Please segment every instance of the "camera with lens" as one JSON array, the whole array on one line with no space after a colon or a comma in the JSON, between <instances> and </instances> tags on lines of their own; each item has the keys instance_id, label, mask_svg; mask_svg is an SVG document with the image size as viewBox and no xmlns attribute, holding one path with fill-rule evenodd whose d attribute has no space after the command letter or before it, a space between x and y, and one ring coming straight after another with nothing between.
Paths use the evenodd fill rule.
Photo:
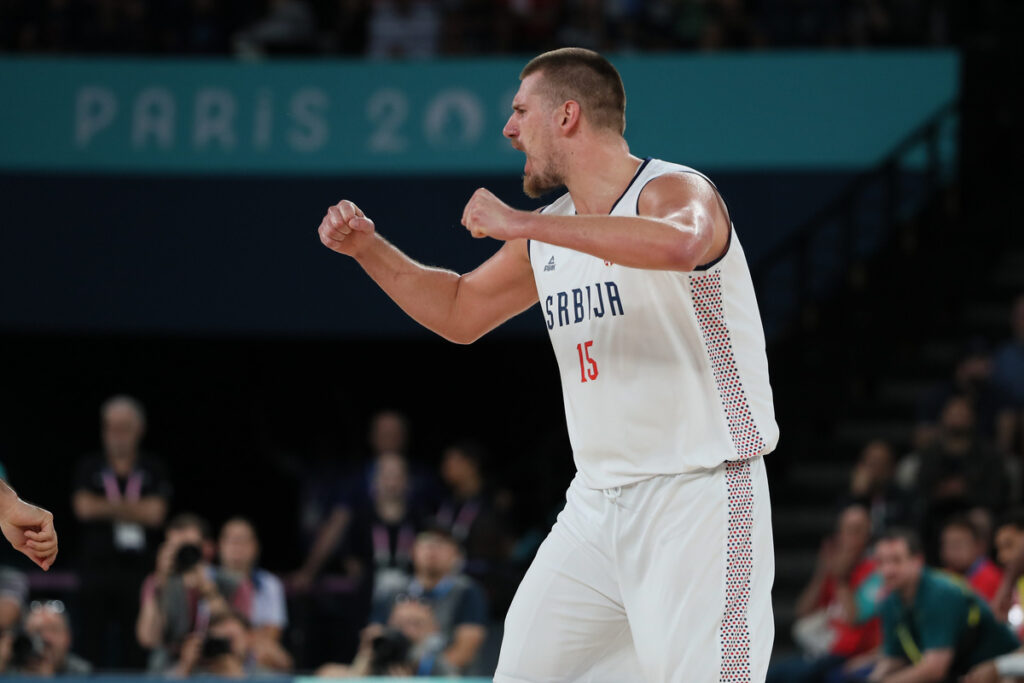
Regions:
<instances>
[{"instance_id":1,"label":"camera with lens","mask_svg":"<svg viewBox=\"0 0 1024 683\"><path fill-rule=\"evenodd\" d=\"M200 563L202 559L202 550L198 544L187 544L181 546L175 555L173 565L173 573L177 575L183 574L192 569Z\"/></svg>"},{"instance_id":2,"label":"camera with lens","mask_svg":"<svg viewBox=\"0 0 1024 683\"><path fill-rule=\"evenodd\" d=\"M381 635L376 636L372 641L372 654L370 664L370 675L386 675L391 667L397 665L406 665L410 663L411 641L402 633L396 629L386 628Z\"/></svg>"},{"instance_id":3,"label":"camera with lens","mask_svg":"<svg viewBox=\"0 0 1024 683\"><path fill-rule=\"evenodd\" d=\"M232 643L230 639L218 637L207 636L203 642L201 652L201 658L205 660L214 659L225 655L232 654Z\"/></svg>"},{"instance_id":4,"label":"camera with lens","mask_svg":"<svg viewBox=\"0 0 1024 683\"><path fill-rule=\"evenodd\" d=\"M39 635L19 630L13 634L10 664L14 669L22 669L33 666L43 659L45 651L45 643Z\"/></svg>"}]
</instances>

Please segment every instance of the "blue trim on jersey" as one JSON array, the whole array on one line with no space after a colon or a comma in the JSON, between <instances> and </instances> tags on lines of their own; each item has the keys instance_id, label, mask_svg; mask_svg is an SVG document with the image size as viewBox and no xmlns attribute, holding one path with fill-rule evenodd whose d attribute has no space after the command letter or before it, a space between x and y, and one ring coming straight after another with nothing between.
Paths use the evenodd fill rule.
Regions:
<instances>
[{"instance_id":1,"label":"blue trim on jersey","mask_svg":"<svg viewBox=\"0 0 1024 683\"><path fill-rule=\"evenodd\" d=\"M613 213L618 204L625 196L629 191L632 186L640 176L648 164L652 161L652 157L646 157L635 173L633 177L625 189L619 197L613 204L609 211L609 215Z\"/></svg>"}]
</instances>

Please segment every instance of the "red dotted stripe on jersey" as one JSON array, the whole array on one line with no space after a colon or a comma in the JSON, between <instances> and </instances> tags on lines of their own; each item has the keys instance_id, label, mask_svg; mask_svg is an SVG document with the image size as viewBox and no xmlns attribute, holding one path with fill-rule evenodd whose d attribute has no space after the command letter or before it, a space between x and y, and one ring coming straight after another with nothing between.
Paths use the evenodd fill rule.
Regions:
<instances>
[{"instance_id":1,"label":"red dotted stripe on jersey","mask_svg":"<svg viewBox=\"0 0 1024 683\"><path fill-rule=\"evenodd\" d=\"M716 271L707 275L690 277L691 292L695 313L704 338L720 398L726 415L729 432L740 460L759 455L765 446L751 412L736 365L730 336L723 310L721 288L721 271Z\"/></svg>"},{"instance_id":2,"label":"red dotted stripe on jersey","mask_svg":"<svg viewBox=\"0 0 1024 683\"><path fill-rule=\"evenodd\" d=\"M721 655L720 683L749 683L751 679L750 658L750 636L747 618L753 557L752 542L753 518L753 488L748 459L759 454L764 449L764 443L751 413L736 365L729 331L725 321L721 289L721 271L716 271L707 275L690 277L693 306L704 338L717 387L738 460L726 463L726 480L728 501L725 611L720 629Z\"/></svg>"},{"instance_id":3,"label":"red dotted stripe on jersey","mask_svg":"<svg viewBox=\"0 0 1024 683\"><path fill-rule=\"evenodd\" d=\"M726 602L720 633L722 663L719 683L751 683L750 655L750 637L747 615L750 594L753 559L752 537L753 527L753 487L749 460L726 463L726 480L728 503L727 556L726 561Z\"/></svg>"}]
</instances>

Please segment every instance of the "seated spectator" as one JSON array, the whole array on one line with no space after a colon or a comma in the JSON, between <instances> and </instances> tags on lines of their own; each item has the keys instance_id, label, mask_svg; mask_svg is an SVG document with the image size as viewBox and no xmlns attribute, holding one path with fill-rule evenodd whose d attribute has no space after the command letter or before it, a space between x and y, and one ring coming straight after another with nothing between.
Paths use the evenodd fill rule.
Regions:
<instances>
[{"instance_id":1,"label":"seated spectator","mask_svg":"<svg viewBox=\"0 0 1024 683\"><path fill-rule=\"evenodd\" d=\"M274 54L301 53L310 51L315 46L316 34L315 15L307 0L271 0L266 16L254 24L239 32L234 39L236 52L245 55L270 53Z\"/></svg>"},{"instance_id":2,"label":"seated spectator","mask_svg":"<svg viewBox=\"0 0 1024 683\"><path fill-rule=\"evenodd\" d=\"M396 602L391 612L386 628L378 624L372 624L363 630L357 654L351 666L328 664L318 669L316 676L334 678L372 676L418 676L451 675L457 673L450 668L442 655L445 643L437 620L430 606L421 601L409 599Z\"/></svg>"},{"instance_id":3,"label":"seated spectator","mask_svg":"<svg viewBox=\"0 0 1024 683\"><path fill-rule=\"evenodd\" d=\"M150 650L150 671L163 672L177 656L188 634L203 631L214 616L236 609L243 609L251 603L250 587L236 577L211 565L213 547L207 522L196 515L185 513L177 516L168 524L165 541L158 551L155 571L146 578L141 590L141 604L136 625L136 634L140 645Z\"/></svg>"},{"instance_id":4,"label":"seated spectator","mask_svg":"<svg viewBox=\"0 0 1024 683\"><path fill-rule=\"evenodd\" d=\"M491 496L487 490L483 470L484 453L480 445L471 441L464 441L445 448L441 465L441 477L448 490L439 507L435 520L439 524L448 528L451 534L464 550L467 562L466 572L475 576L483 576L492 565L508 558L510 542L499 514L494 509Z\"/></svg>"},{"instance_id":5,"label":"seated spectator","mask_svg":"<svg viewBox=\"0 0 1024 683\"><path fill-rule=\"evenodd\" d=\"M996 528L995 541L997 560L1003 571L1003 577L998 591L992 602L993 609L997 616L1005 620L1020 638L1024 640L1024 585L1021 581L1021 576L1024 571L1024 510L1016 510L1006 515Z\"/></svg>"},{"instance_id":6,"label":"seated spectator","mask_svg":"<svg viewBox=\"0 0 1024 683\"><path fill-rule=\"evenodd\" d=\"M229 520L223 525L219 540L219 554L222 573L248 585L251 602L244 611L251 625L251 637L258 664L267 670L288 671L292 665L291 659L279 645L283 630L287 624L287 606L282 582L273 574L256 566L260 548L255 529L247 519L237 517ZM271 658L281 654L285 655L278 659Z\"/></svg>"},{"instance_id":7,"label":"seated spectator","mask_svg":"<svg viewBox=\"0 0 1024 683\"><path fill-rule=\"evenodd\" d=\"M993 359L993 380L996 385L1005 392L1013 404L1018 408L1024 408L1024 293L1016 299L1013 305L1010 318L1011 328L1011 338L997 349Z\"/></svg>"},{"instance_id":8,"label":"seated spectator","mask_svg":"<svg viewBox=\"0 0 1024 683\"><path fill-rule=\"evenodd\" d=\"M860 503L867 508L871 522L871 533L876 534L894 525L908 523L912 514L910 497L896 484L894 455L891 446L883 440L873 440L866 445L852 471L848 498L851 503Z\"/></svg>"},{"instance_id":9,"label":"seated spectator","mask_svg":"<svg viewBox=\"0 0 1024 683\"><path fill-rule=\"evenodd\" d=\"M1005 624L999 623L987 605L973 591L942 573L925 567L921 544L916 534L910 530L895 529L886 533L876 544L875 558L889 594L882 603L883 657L872 671L869 681L898 680L914 681L945 681L961 675L981 663L1011 652L1019 646L1018 640Z\"/></svg>"},{"instance_id":10,"label":"seated spectator","mask_svg":"<svg viewBox=\"0 0 1024 683\"><path fill-rule=\"evenodd\" d=\"M63 675L90 675L93 667L85 660L71 652L71 630L67 620L63 603L56 601L43 603L33 603L26 619L23 631L17 635L12 629L0 635L0 646L0 673L52 676ZM19 639L23 640L19 645L14 644Z\"/></svg>"},{"instance_id":11,"label":"seated spectator","mask_svg":"<svg viewBox=\"0 0 1024 683\"><path fill-rule=\"evenodd\" d=\"M1002 579L1002 570L985 555L986 545L977 528L965 517L954 517L944 524L941 536L941 558L942 568L966 580L976 592L988 602L994 598Z\"/></svg>"},{"instance_id":12,"label":"seated spectator","mask_svg":"<svg viewBox=\"0 0 1024 683\"><path fill-rule=\"evenodd\" d=\"M804 650L804 656L778 659L771 664L766 680L770 683L810 683L824 680L833 672L840 672L849 659L871 652L880 642L879 622L877 618L878 582L872 580L875 564L868 554L870 538L870 522L866 507L855 503L844 509L839 516L835 535L823 541L814 575L798 600L796 611L798 621L794 628L794 638Z\"/></svg>"},{"instance_id":13,"label":"seated spectator","mask_svg":"<svg viewBox=\"0 0 1024 683\"><path fill-rule=\"evenodd\" d=\"M437 3L420 0L379 0L373 4L368 26L369 34L368 56L375 58L429 58L437 55L441 36L441 13Z\"/></svg>"},{"instance_id":14,"label":"seated spectator","mask_svg":"<svg viewBox=\"0 0 1024 683\"><path fill-rule=\"evenodd\" d=\"M923 503L927 546L931 557L936 556L941 521L955 514L962 514L975 507L1000 509L1006 498L1006 476L1002 458L976 434L973 411L968 400L960 396L951 397L943 410L941 432L935 443L921 454L921 466L918 475L918 491Z\"/></svg>"},{"instance_id":15,"label":"seated spectator","mask_svg":"<svg viewBox=\"0 0 1024 683\"><path fill-rule=\"evenodd\" d=\"M172 671L172 675L183 676L198 674L227 677L259 676L271 673L258 664L249 623L242 614L234 609L213 615L205 632L195 632L188 635L181 648L180 656Z\"/></svg>"},{"instance_id":16,"label":"seated spectator","mask_svg":"<svg viewBox=\"0 0 1024 683\"><path fill-rule=\"evenodd\" d=\"M132 628L138 611L138 590L152 561L157 531L164 523L171 494L171 486L161 461L139 449L146 429L146 412L136 399L126 396L115 396L104 402L100 411L102 431L102 453L88 457L80 463L74 484L73 511L80 523L79 542L80 609L83 615L88 615L89 628L82 630L80 641L83 655L102 669L121 667L139 668L143 665L144 655L135 641Z\"/></svg>"},{"instance_id":17,"label":"seated spectator","mask_svg":"<svg viewBox=\"0 0 1024 683\"><path fill-rule=\"evenodd\" d=\"M994 442L1000 451L1005 451L1012 436L1013 420L1010 397L994 378L993 371L993 360L987 342L977 338L968 344L954 370L952 378L942 383L923 396L919 404L915 440L930 445L939 436L942 412L951 397L961 396L967 399L975 416L976 431L985 439Z\"/></svg>"},{"instance_id":18,"label":"seated spectator","mask_svg":"<svg viewBox=\"0 0 1024 683\"><path fill-rule=\"evenodd\" d=\"M369 574L375 595L391 594L407 585L412 572L412 552L417 533L422 524L425 515L413 508L407 464L404 457L395 452L378 456L376 470L373 478L371 499L363 503L354 515L349 545L351 565L349 573L356 575Z\"/></svg>"},{"instance_id":19,"label":"seated spectator","mask_svg":"<svg viewBox=\"0 0 1024 683\"><path fill-rule=\"evenodd\" d=\"M445 646L442 656L445 665L458 672L464 671L474 660L486 636L487 605L483 592L470 577L456 573L460 562L460 552L457 544L443 527L434 526L418 535L413 548L413 560L414 576L402 590L385 596L379 596L374 600L370 623L386 624L397 601L412 598L430 606L436 616Z\"/></svg>"}]
</instances>

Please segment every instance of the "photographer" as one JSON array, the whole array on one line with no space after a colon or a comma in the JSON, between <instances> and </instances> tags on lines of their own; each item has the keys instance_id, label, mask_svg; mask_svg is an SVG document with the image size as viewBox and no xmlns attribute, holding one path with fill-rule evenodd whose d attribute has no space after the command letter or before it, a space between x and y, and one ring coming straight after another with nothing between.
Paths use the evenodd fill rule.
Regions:
<instances>
[{"instance_id":1,"label":"photographer","mask_svg":"<svg viewBox=\"0 0 1024 683\"><path fill-rule=\"evenodd\" d=\"M386 595L374 596L371 623L382 624L390 619L396 606L402 602L412 599L429 605L438 623L445 647L442 657L446 665L460 673L472 665L486 637L487 603L483 591L471 578L459 572L462 556L458 544L445 527L433 524L417 536L412 552L414 575L403 589Z\"/></svg>"},{"instance_id":2,"label":"photographer","mask_svg":"<svg viewBox=\"0 0 1024 683\"><path fill-rule=\"evenodd\" d=\"M436 616L429 605L421 601L410 599L396 603L389 618L387 627L377 624L372 624L363 630L359 651L350 667L334 664L324 665L316 674L322 677L396 676L428 676L457 674L442 655L445 644Z\"/></svg>"},{"instance_id":3,"label":"photographer","mask_svg":"<svg viewBox=\"0 0 1024 683\"><path fill-rule=\"evenodd\" d=\"M85 660L71 652L71 632L62 602L33 603L25 623L24 629L19 631L11 629L0 635L0 673L13 673L50 676L61 675L89 675L93 667Z\"/></svg>"},{"instance_id":4,"label":"photographer","mask_svg":"<svg viewBox=\"0 0 1024 683\"><path fill-rule=\"evenodd\" d=\"M193 633L187 636L181 648L180 658L170 674L184 677L197 674L231 677L239 677L271 673L258 664L253 649L252 629L244 616L234 609L212 616L206 631Z\"/></svg>"},{"instance_id":5,"label":"photographer","mask_svg":"<svg viewBox=\"0 0 1024 683\"><path fill-rule=\"evenodd\" d=\"M204 630L213 618L234 608L243 609L251 603L251 589L237 578L218 570L210 561L214 554L208 523L194 514L181 514L174 518L167 527L165 541L158 551L156 569L144 582L141 592L141 606L136 625L136 634L140 644L150 650L149 671L163 671L178 654L188 634Z\"/></svg>"}]
</instances>

